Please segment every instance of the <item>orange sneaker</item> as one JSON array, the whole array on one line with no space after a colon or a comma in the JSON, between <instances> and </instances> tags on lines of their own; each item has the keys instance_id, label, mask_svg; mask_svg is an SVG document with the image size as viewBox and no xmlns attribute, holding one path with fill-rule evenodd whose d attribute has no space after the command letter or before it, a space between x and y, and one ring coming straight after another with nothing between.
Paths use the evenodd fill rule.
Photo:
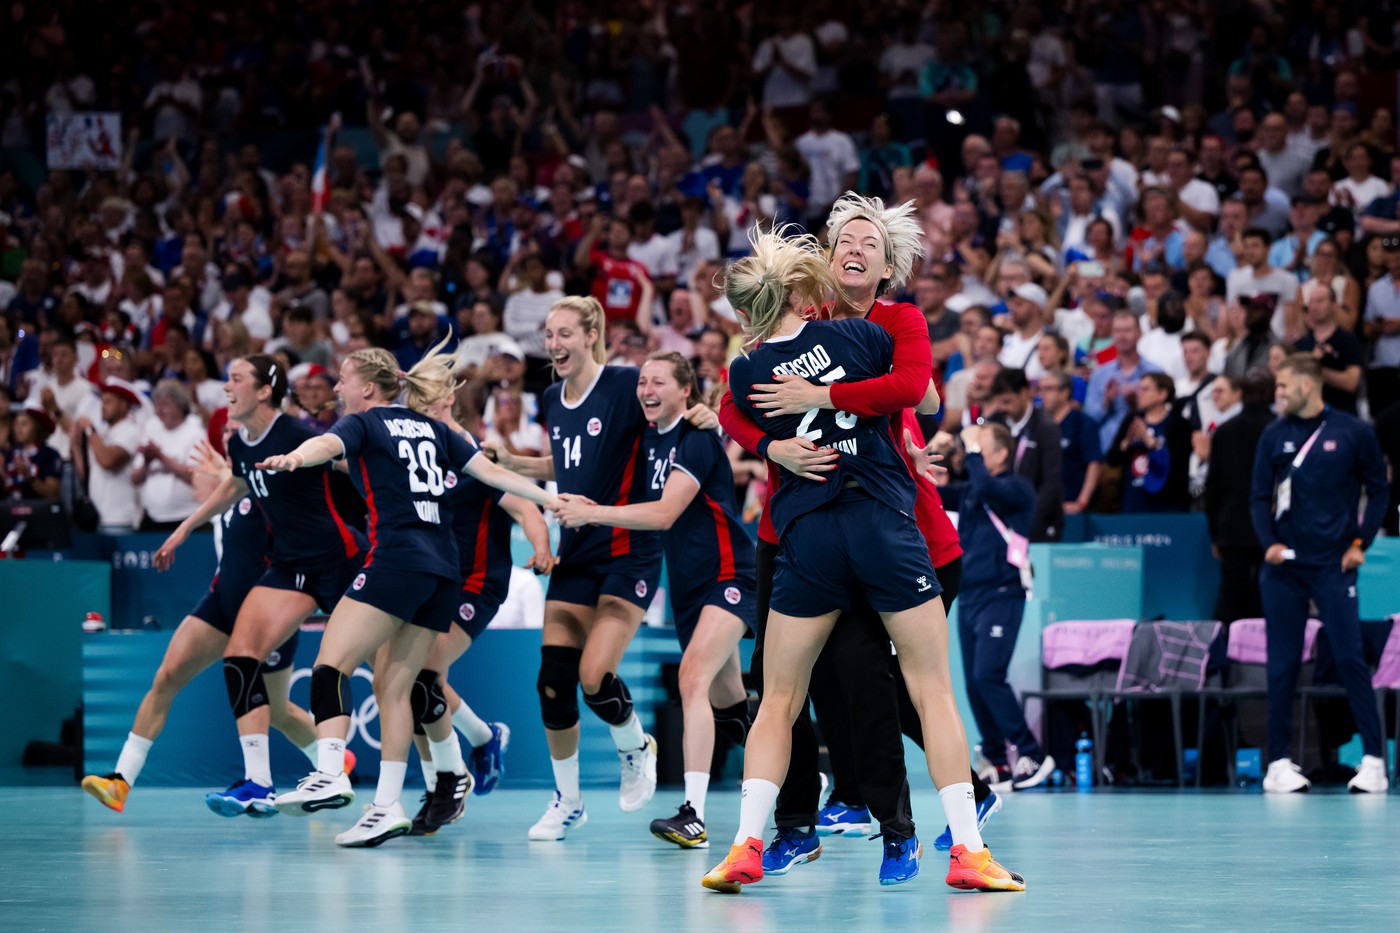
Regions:
<instances>
[{"instance_id":1,"label":"orange sneaker","mask_svg":"<svg viewBox=\"0 0 1400 933\"><path fill-rule=\"evenodd\" d=\"M984 891L1008 891L1017 892L1026 890L1023 876L1006 869L995 860L987 847L978 852L969 852L964 845L956 845L950 851L949 871L945 880L948 885L961 890Z\"/></svg>"},{"instance_id":2,"label":"orange sneaker","mask_svg":"<svg viewBox=\"0 0 1400 933\"><path fill-rule=\"evenodd\" d=\"M355 754L348 746L344 751L344 773L348 775L353 773L357 760Z\"/></svg>"},{"instance_id":3,"label":"orange sneaker","mask_svg":"<svg viewBox=\"0 0 1400 933\"><path fill-rule=\"evenodd\" d=\"M130 786L119 774L113 773L106 776L89 775L83 778L81 785L84 790L109 808L117 812L123 812L126 799L130 791Z\"/></svg>"},{"instance_id":4,"label":"orange sneaker","mask_svg":"<svg viewBox=\"0 0 1400 933\"><path fill-rule=\"evenodd\" d=\"M762 880L764 874L762 866L762 844L760 839L750 837L744 843L733 845L725 859L702 878L702 886L723 893L739 893L743 884L750 884Z\"/></svg>"}]
</instances>

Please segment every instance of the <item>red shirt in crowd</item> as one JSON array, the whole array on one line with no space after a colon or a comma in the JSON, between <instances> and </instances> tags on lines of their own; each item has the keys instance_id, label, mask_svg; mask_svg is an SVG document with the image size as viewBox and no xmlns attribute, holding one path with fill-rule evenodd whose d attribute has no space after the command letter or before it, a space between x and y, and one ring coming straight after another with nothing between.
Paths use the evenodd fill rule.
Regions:
<instances>
[{"instance_id":1,"label":"red shirt in crowd","mask_svg":"<svg viewBox=\"0 0 1400 933\"><path fill-rule=\"evenodd\" d=\"M607 321L622 319L636 320L639 305L642 295L642 283L649 279L644 264L631 259L616 259L603 250L595 250L589 255L594 272L591 294L602 304Z\"/></svg>"}]
</instances>

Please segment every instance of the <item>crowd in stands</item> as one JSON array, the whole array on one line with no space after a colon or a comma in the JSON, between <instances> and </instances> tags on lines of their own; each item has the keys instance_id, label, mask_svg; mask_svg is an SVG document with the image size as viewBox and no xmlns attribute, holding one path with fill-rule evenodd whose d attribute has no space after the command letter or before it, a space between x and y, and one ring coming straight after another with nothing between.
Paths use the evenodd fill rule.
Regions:
<instances>
[{"instance_id":1,"label":"crowd in stands","mask_svg":"<svg viewBox=\"0 0 1400 933\"><path fill-rule=\"evenodd\" d=\"M1196 2L894 2L882 4L685 2L275 3L71 1L10 4L0 94L0 453L5 497L57 497L64 462L76 459L107 527L165 527L190 513L188 453L224 404L220 379L230 359L256 351L281 355L295 378L293 414L323 429L335 420L334 380L343 355L370 344L391 348L405 369L450 332L457 348L467 426L523 454L545 448L536 399L551 375L542 333L545 312L563 294L594 294L608 312L610 357L634 365L656 349L693 356L705 388L720 386L739 343L737 322L717 283L725 260L745 254L751 232L791 224L820 234L829 205L847 189L919 206L925 258L903 296L926 312L948 428L994 414L1009 421L1044 501L1036 537L1053 540L1066 513L1206 509L1215 430L1247 407L1270 403L1269 372L1292 350L1315 354L1325 370L1327 402L1373 421L1393 465L1400 464L1400 174L1395 109L1400 3ZM121 113L123 167L115 172L43 170L46 117L87 110ZM739 468L735 476L760 496L761 469Z\"/></svg>"}]
</instances>

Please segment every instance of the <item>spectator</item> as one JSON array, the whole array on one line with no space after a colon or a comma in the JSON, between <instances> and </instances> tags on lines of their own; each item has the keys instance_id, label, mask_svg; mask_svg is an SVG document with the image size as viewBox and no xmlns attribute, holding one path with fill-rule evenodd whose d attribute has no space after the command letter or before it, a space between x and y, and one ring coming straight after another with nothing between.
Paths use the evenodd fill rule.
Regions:
<instances>
[{"instance_id":1,"label":"spectator","mask_svg":"<svg viewBox=\"0 0 1400 933\"><path fill-rule=\"evenodd\" d=\"M1240 266L1226 276L1226 302L1231 303L1248 296L1273 295L1270 326L1275 337L1285 340L1288 334L1288 323L1285 318L1285 308L1295 301L1299 284L1297 277L1288 271L1272 267L1269 262L1270 233L1257 227L1246 230L1242 235L1242 253Z\"/></svg>"},{"instance_id":2,"label":"spectator","mask_svg":"<svg viewBox=\"0 0 1400 933\"><path fill-rule=\"evenodd\" d=\"M434 305L429 302L416 302L410 309L406 320L396 328L394 342L394 354L402 371L407 371L433 348L448 337L450 330L448 323L435 313Z\"/></svg>"},{"instance_id":3,"label":"spectator","mask_svg":"<svg viewBox=\"0 0 1400 933\"><path fill-rule=\"evenodd\" d=\"M796 107L808 104L811 97L811 85L817 66L815 45L807 34L799 30L796 17L786 10L777 13L775 34L763 39L756 49L752 64L755 77L763 80L762 105L766 108Z\"/></svg>"},{"instance_id":4,"label":"spectator","mask_svg":"<svg viewBox=\"0 0 1400 933\"><path fill-rule=\"evenodd\" d=\"M833 203L846 191L854 189L861 166L859 153L850 135L833 127L831 105L825 101L814 101L809 110L810 129L795 139L794 145L805 160L811 172L811 191L806 210L807 226L811 231L821 229Z\"/></svg>"},{"instance_id":5,"label":"spectator","mask_svg":"<svg viewBox=\"0 0 1400 933\"><path fill-rule=\"evenodd\" d=\"M1188 466L1189 478L1189 492L1193 511L1204 510L1204 496L1212 450L1212 441L1218 427L1239 415L1242 410L1242 394L1240 382L1227 376L1217 376L1211 381L1208 394L1209 410L1202 426L1193 426L1190 437L1192 448ZM1198 412L1205 406L1197 406ZM1180 414L1179 398L1177 408Z\"/></svg>"},{"instance_id":6,"label":"spectator","mask_svg":"<svg viewBox=\"0 0 1400 933\"><path fill-rule=\"evenodd\" d=\"M540 456L549 445L542 425L524 417L521 393L518 389L500 388L492 392L490 425L485 434L485 442L498 444L516 456Z\"/></svg>"},{"instance_id":7,"label":"spectator","mask_svg":"<svg viewBox=\"0 0 1400 933\"><path fill-rule=\"evenodd\" d=\"M277 307L284 308L300 305L311 310L315 322L324 322L330 318L329 296L312 277L311 258L305 251L298 249L288 252L282 263L283 288L276 295L275 303Z\"/></svg>"},{"instance_id":8,"label":"spectator","mask_svg":"<svg viewBox=\"0 0 1400 933\"><path fill-rule=\"evenodd\" d=\"M1141 355L1159 369L1179 382L1188 376L1182 344L1187 318L1184 300L1177 294L1168 290L1157 298L1155 306L1155 325L1139 341L1138 350Z\"/></svg>"},{"instance_id":9,"label":"spectator","mask_svg":"<svg viewBox=\"0 0 1400 933\"><path fill-rule=\"evenodd\" d=\"M1290 233L1272 243L1267 256L1267 265L1286 271L1300 280L1307 280L1309 273L1308 260L1326 236L1316 228L1316 222L1320 218L1324 205L1309 199L1303 194L1293 197L1290 213Z\"/></svg>"},{"instance_id":10,"label":"spectator","mask_svg":"<svg viewBox=\"0 0 1400 933\"><path fill-rule=\"evenodd\" d=\"M716 180L706 191L709 200L694 196L685 196L680 202L681 228L667 235L667 247L670 254L675 257L675 282L687 283L695 270L702 262L717 262L721 259L720 236L717 231L727 231L724 192ZM701 221L708 206L713 227L702 225Z\"/></svg>"},{"instance_id":11,"label":"spectator","mask_svg":"<svg viewBox=\"0 0 1400 933\"><path fill-rule=\"evenodd\" d=\"M945 386L943 411L943 429L952 433L986 415L986 406L990 398L992 382L1002 366L996 359L1002 337L1000 330L990 325L982 325L972 342L972 365L961 369L950 378Z\"/></svg>"},{"instance_id":12,"label":"spectator","mask_svg":"<svg viewBox=\"0 0 1400 933\"><path fill-rule=\"evenodd\" d=\"M264 351L270 354L284 351L294 357L295 361L310 363L324 367L331 366L331 349L327 343L316 336L316 316L310 307L300 304L291 304L282 316L282 336L268 342Z\"/></svg>"},{"instance_id":13,"label":"spectator","mask_svg":"<svg viewBox=\"0 0 1400 933\"><path fill-rule=\"evenodd\" d=\"M1332 291L1336 305L1339 326L1347 330L1355 330L1361 307L1362 292L1359 284L1342 262L1342 251L1336 239L1327 238L1320 241L1312 256L1308 281L1300 288L1300 295L1305 307L1310 290L1317 287L1328 288Z\"/></svg>"},{"instance_id":14,"label":"spectator","mask_svg":"<svg viewBox=\"0 0 1400 933\"><path fill-rule=\"evenodd\" d=\"M1028 379L1038 379L1044 372L1037 353L1039 342L1046 333L1045 312L1048 300L1045 289L1031 282L1025 282L1015 286L1005 295L1010 311L1011 332L1006 336L998 356L1001 365L1021 370Z\"/></svg>"},{"instance_id":15,"label":"spectator","mask_svg":"<svg viewBox=\"0 0 1400 933\"><path fill-rule=\"evenodd\" d=\"M43 374L31 387L29 398L32 405L43 409L57 428L49 432L48 443L65 460L70 459L69 442L73 421L81 404L92 392L92 385L77 374L77 353L75 344L67 338L58 338L49 345L49 371Z\"/></svg>"},{"instance_id":16,"label":"spectator","mask_svg":"<svg viewBox=\"0 0 1400 933\"><path fill-rule=\"evenodd\" d=\"M520 346L526 357L527 379L533 390L541 390L550 380L551 366L544 342L544 324L549 310L563 295L562 291L550 283L547 267L539 252L527 250L516 254L512 259L515 286L504 303L502 327Z\"/></svg>"},{"instance_id":17,"label":"spectator","mask_svg":"<svg viewBox=\"0 0 1400 933\"><path fill-rule=\"evenodd\" d=\"M1136 393L1137 411L1132 417L1126 418L1106 454L1106 463L1125 468L1121 512L1126 513L1186 511L1188 504L1188 462L1191 451L1190 428L1172 409L1175 391L1173 379L1161 372L1147 372L1138 382Z\"/></svg>"},{"instance_id":18,"label":"spectator","mask_svg":"<svg viewBox=\"0 0 1400 933\"><path fill-rule=\"evenodd\" d=\"M192 400L187 388L173 380L163 380L151 393L156 416L147 422L143 437L132 462L131 481L138 489L143 516L139 528L144 531L172 531L198 507L192 484L191 457L197 444L206 436L204 424L193 412Z\"/></svg>"},{"instance_id":19,"label":"spectator","mask_svg":"<svg viewBox=\"0 0 1400 933\"><path fill-rule=\"evenodd\" d=\"M243 327L251 346L250 352L259 352L274 335L274 327L265 290L255 286L252 275L245 269L234 263L226 268L220 285L225 298L210 311L211 322L231 323L236 321ZM213 338L206 335L206 349L213 349Z\"/></svg>"},{"instance_id":20,"label":"spectator","mask_svg":"<svg viewBox=\"0 0 1400 933\"><path fill-rule=\"evenodd\" d=\"M1071 402L1077 407L1082 406L1087 390L1087 380L1073 373L1072 368L1073 360L1068 341L1062 335L1046 333L1041 339L1037 347L1037 357L1045 372L1041 379L1055 372L1063 372L1070 376L1071 382Z\"/></svg>"},{"instance_id":21,"label":"spectator","mask_svg":"<svg viewBox=\"0 0 1400 933\"><path fill-rule=\"evenodd\" d=\"M1160 372L1155 365L1139 356L1138 348L1141 332L1139 321L1131 311L1118 311L1113 314L1111 324L1114 358L1097 367L1090 379L1084 408L1085 414L1099 426L1101 448L1107 452L1112 449L1120 429L1131 411L1137 411L1136 393L1141 377L1148 373Z\"/></svg>"},{"instance_id":22,"label":"spectator","mask_svg":"<svg viewBox=\"0 0 1400 933\"><path fill-rule=\"evenodd\" d=\"M1303 178L1310 166L1309 158L1288 145L1288 128L1284 115L1272 112L1260 124L1257 136L1255 153L1271 187L1279 189L1292 199L1301 193Z\"/></svg>"},{"instance_id":23,"label":"spectator","mask_svg":"<svg viewBox=\"0 0 1400 933\"><path fill-rule=\"evenodd\" d=\"M1245 205L1248 226L1265 230L1266 248L1268 240L1283 235L1288 221L1288 196L1269 188L1264 170L1256 163L1245 163L1237 172L1239 187L1235 197Z\"/></svg>"},{"instance_id":24,"label":"spectator","mask_svg":"<svg viewBox=\"0 0 1400 933\"><path fill-rule=\"evenodd\" d=\"M1219 227L1216 234L1208 243L1205 261L1223 280L1242 262L1244 253L1243 234L1247 227L1248 210L1241 200L1232 199L1222 202Z\"/></svg>"},{"instance_id":25,"label":"spectator","mask_svg":"<svg viewBox=\"0 0 1400 933\"><path fill-rule=\"evenodd\" d=\"M1279 368L1276 398L1281 417L1263 431L1254 463L1250 502L1253 527L1265 552L1260 587L1268 633L1269 699L1268 771L1264 784L1266 793L1306 791L1310 783L1291 761L1293 704L1310 601L1315 601L1352 713L1362 737L1363 759L1349 790L1382 794L1388 789L1384 761L1384 739L1362 643L1356 592L1357 570L1379 528L1388 491L1384 459L1372 428L1346 414L1326 409L1320 367L1312 356L1294 353ZM1368 498L1365 513L1359 511L1362 490Z\"/></svg>"},{"instance_id":26,"label":"spectator","mask_svg":"<svg viewBox=\"0 0 1400 933\"><path fill-rule=\"evenodd\" d=\"M1199 332L1191 332L1181 336L1180 345L1185 371L1184 376L1176 379L1174 408L1193 430L1214 430L1210 427L1217 419L1218 411L1212 402L1211 388L1217 376L1209 370L1211 341Z\"/></svg>"},{"instance_id":27,"label":"spectator","mask_svg":"<svg viewBox=\"0 0 1400 933\"><path fill-rule=\"evenodd\" d=\"M1063 529L1063 490L1061 474L1061 438L1056 424L1048 414L1034 405L1031 387L1023 370L1003 368L996 376L991 387L988 411L1009 427L1013 441L1011 467L1016 474L1029 480L1035 491L1035 506L1028 533L1032 542L1058 541Z\"/></svg>"},{"instance_id":28,"label":"spectator","mask_svg":"<svg viewBox=\"0 0 1400 933\"><path fill-rule=\"evenodd\" d=\"M1190 153L1184 148L1178 146L1172 150L1167 161L1168 187L1175 193L1178 210L1182 219L1192 228L1208 235L1213 228L1220 211L1220 198L1214 186L1192 174L1195 168Z\"/></svg>"},{"instance_id":29,"label":"spectator","mask_svg":"<svg viewBox=\"0 0 1400 933\"><path fill-rule=\"evenodd\" d=\"M184 354L183 371L186 384L192 394L196 408L201 418L207 424L212 413L227 406L224 381L211 377L212 361L205 351L192 347Z\"/></svg>"},{"instance_id":30,"label":"spectator","mask_svg":"<svg viewBox=\"0 0 1400 933\"><path fill-rule=\"evenodd\" d=\"M42 409L27 407L18 409L14 414L8 443L0 449L0 467L3 471L3 497L7 499L42 499L57 500L59 492L62 462L58 454L47 442L55 427L54 420Z\"/></svg>"},{"instance_id":31,"label":"spectator","mask_svg":"<svg viewBox=\"0 0 1400 933\"><path fill-rule=\"evenodd\" d=\"M101 388L101 424L96 424L87 416L81 415L75 420L72 436L72 449L76 452L86 450L88 458L75 457L79 471L86 475L88 494L99 515L99 533L120 534L135 530L141 519L141 512L132 475L133 459L141 443L141 428L129 415L140 407L140 400L132 390L119 382L107 381Z\"/></svg>"},{"instance_id":32,"label":"spectator","mask_svg":"<svg viewBox=\"0 0 1400 933\"><path fill-rule=\"evenodd\" d=\"M309 370L294 381L295 402L299 411L299 420L317 433L325 433L338 419L338 401L334 393L335 379L327 372L313 365Z\"/></svg>"},{"instance_id":33,"label":"spectator","mask_svg":"<svg viewBox=\"0 0 1400 933\"><path fill-rule=\"evenodd\" d=\"M1267 366L1271 348L1279 344L1271 328L1271 321L1275 316L1276 296L1270 292L1242 298L1237 306L1241 308L1243 330L1225 355L1221 369L1224 374L1242 380L1248 372L1254 369Z\"/></svg>"},{"instance_id":34,"label":"spectator","mask_svg":"<svg viewBox=\"0 0 1400 933\"><path fill-rule=\"evenodd\" d=\"M1102 457L1097 427L1071 400L1073 381L1068 371L1048 371L1039 384L1039 397L1044 413L1057 424L1060 437L1063 514L1072 515L1087 512L1094 498L1102 468Z\"/></svg>"},{"instance_id":35,"label":"spectator","mask_svg":"<svg viewBox=\"0 0 1400 933\"><path fill-rule=\"evenodd\" d=\"M1400 399L1400 233L1381 237L1386 274L1371 284L1368 290L1364 320L1366 337L1374 341L1374 353L1367 377L1367 385L1372 412L1380 413Z\"/></svg>"},{"instance_id":36,"label":"spectator","mask_svg":"<svg viewBox=\"0 0 1400 933\"><path fill-rule=\"evenodd\" d=\"M581 272L592 273L591 293L603 306L608 321L633 320L644 334L650 332L652 325L652 306L655 289L644 265L630 257L628 249L632 234L626 222L599 215L591 228L578 245L575 261L576 266ZM600 248L597 241L605 236L605 242Z\"/></svg>"},{"instance_id":37,"label":"spectator","mask_svg":"<svg viewBox=\"0 0 1400 933\"><path fill-rule=\"evenodd\" d=\"M1344 164L1347 175L1336 183L1332 190L1332 203L1350 209L1358 222L1375 200L1392 195L1392 186L1383 179L1373 174L1370 150L1364 143L1356 142L1347 146Z\"/></svg>"},{"instance_id":38,"label":"spectator","mask_svg":"<svg viewBox=\"0 0 1400 933\"><path fill-rule=\"evenodd\" d=\"M1243 406L1240 415L1219 426L1211 440L1211 452L1205 487L1205 508L1214 554L1220 564L1220 587L1215 608L1215 617L1228 625L1238 618L1259 618L1262 614L1258 582L1264 554L1249 518L1250 484L1259 437L1274 418L1270 405L1274 381L1266 372L1255 371L1244 379L1241 389Z\"/></svg>"},{"instance_id":39,"label":"spectator","mask_svg":"<svg viewBox=\"0 0 1400 933\"><path fill-rule=\"evenodd\" d=\"M1364 353L1361 343L1354 334L1339 328L1335 300L1330 289L1321 287L1310 290L1306 308L1305 324L1308 332L1294 345L1298 352L1311 354L1319 363L1323 385L1323 398L1328 406L1356 416L1361 388Z\"/></svg>"}]
</instances>

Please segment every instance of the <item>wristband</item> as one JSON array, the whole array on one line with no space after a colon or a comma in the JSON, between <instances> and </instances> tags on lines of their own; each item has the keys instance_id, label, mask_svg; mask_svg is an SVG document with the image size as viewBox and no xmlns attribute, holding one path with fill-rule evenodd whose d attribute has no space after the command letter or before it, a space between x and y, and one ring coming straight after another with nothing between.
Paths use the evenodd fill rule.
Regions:
<instances>
[{"instance_id":1,"label":"wristband","mask_svg":"<svg viewBox=\"0 0 1400 933\"><path fill-rule=\"evenodd\" d=\"M1356 538L1351 542L1351 546L1354 547L1359 548L1364 550L1364 543L1362 538Z\"/></svg>"}]
</instances>

